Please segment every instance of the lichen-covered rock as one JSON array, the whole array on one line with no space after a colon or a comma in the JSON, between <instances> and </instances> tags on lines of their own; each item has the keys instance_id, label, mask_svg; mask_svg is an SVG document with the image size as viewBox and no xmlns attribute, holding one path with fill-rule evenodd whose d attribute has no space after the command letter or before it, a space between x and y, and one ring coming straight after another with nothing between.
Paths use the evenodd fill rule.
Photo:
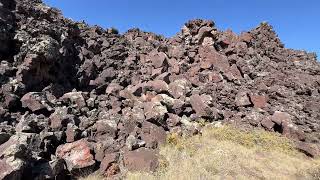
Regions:
<instances>
[{"instance_id":1,"label":"lichen-covered rock","mask_svg":"<svg viewBox=\"0 0 320 180\"><path fill-rule=\"evenodd\" d=\"M30 140L28 136L23 134L18 134L20 135L15 135L10 138L9 140L4 143L0 145L0 179L19 179L23 178L23 174L24 170L27 166L28 162L27 161L29 155L28 144L30 143L29 139Z\"/></svg>"},{"instance_id":2,"label":"lichen-covered rock","mask_svg":"<svg viewBox=\"0 0 320 180\"><path fill-rule=\"evenodd\" d=\"M235 98L235 102L238 107L243 106L248 106L252 104L248 96L247 92L243 91L241 91L238 93L237 94Z\"/></svg>"},{"instance_id":3,"label":"lichen-covered rock","mask_svg":"<svg viewBox=\"0 0 320 180\"><path fill-rule=\"evenodd\" d=\"M161 102L157 101L152 101L150 102L146 102L144 105L144 111L146 119L146 120L156 122L162 124L164 122L165 118L165 116L168 111L166 107L167 106L162 105Z\"/></svg>"},{"instance_id":4,"label":"lichen-covered rock","mask_svg":"<svg viewBox=\"0 0 320 180\"><path fill-rule=\"evenodd\" d=\"M190 92L190 81L189 83L187 79L178 79L174 81L169 84L169 92L173 97L177 99L181 97L186 95L186 94Z\"/></svg>"},{"instance_id":5,"label":"lichen-covered rock","mask_svg":"<svg viewBox=\"0 0 320 180\"><path fill-rule=\"evenodd\" d=\"M92 148L91 150L90 144L88 141L84 140L80 140L75 142L62 145L61 145L57 148L56 153L57 157L65 160L68 170L71 172L94 166L95 163L93 155L91 153Z\"/></svg>"}]
</instances>

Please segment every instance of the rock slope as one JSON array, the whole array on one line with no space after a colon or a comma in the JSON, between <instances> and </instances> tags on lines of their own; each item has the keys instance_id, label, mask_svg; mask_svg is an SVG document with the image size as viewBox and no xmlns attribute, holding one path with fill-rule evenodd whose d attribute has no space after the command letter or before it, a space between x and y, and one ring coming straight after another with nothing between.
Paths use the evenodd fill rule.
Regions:
<instances>
[{"instance_id":1,"label":"rock slope","mask_svg":"<svg viewBox=\"0 0 320 180\"><path fill-rule=\"evenodd\" d=\"M259 128L280 133L295 140L298 149L310 156L316 156L320 137L319 121L320 117L320 65L317 61L315 54L285 48L269 24L263 22L256 28L238 35L229 30L224 32L217 29L212 21L204 20L190 20L175 37L168 38L134 29L121 35L114 29L103 29L97 26L93 27L64 18L58 10L46 6L39 0L0 0L0 175L0 179L71 179L84 172L88 173L96 171L112 178L121 177L125 172L138 170L153 171L158 167L157 152L159 145L165 142L167 133L176 133L186 135L201 133L202 125L213 123L223 123L232 124L240 128Z\"/></svg>"}]
</instances>

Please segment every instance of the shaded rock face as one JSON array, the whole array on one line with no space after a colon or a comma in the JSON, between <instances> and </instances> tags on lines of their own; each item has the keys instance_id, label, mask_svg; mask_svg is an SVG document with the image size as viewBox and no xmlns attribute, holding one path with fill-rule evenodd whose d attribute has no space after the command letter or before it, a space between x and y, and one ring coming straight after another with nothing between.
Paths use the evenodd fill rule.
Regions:
<instances>
[{"instance_id":1,"label":"shaded rock face","mask_svg":"<svg viewBox=\"0 0 320 180\"><path fill-rule=\"evenodd\" d=\"M0 35L0 57L3 58L10 58L11 54L12 56L13 54L11 50L14 46L13 37L14 37L15 25L15 14L12 12L15 8L15 1L2 0L1 2L0 0L0 28L1 26Z\"/></svg>"},{"instance_id":2,"label":"shaded rock face","mask_svg":"<svg viewBox=\"0 0 320 180\"><path fill-rule=\"evenodd\" d=\"M285 48L269 24L262 23L256 28L238 35L229 30L224 32L217 29L212 21L198 19L187 22L175 37L166 38L134 28L121 35L114 30L88 26L84 23L74 22L63 17L57 9L48 7L39 0L0 0L0 179L70 179L76 177L79 172L91 172L96 171L110 178L121 178L127 170L138 171L154 171L158 165L158 147L166 141L166 134L172 132L189 135L201 132L202 124L216 121L234 125L240 128L262 128L268 131L278 132L297 141L297 149L314 158L318 153L319 137L320 97L320 66L314 54Z\"/></svg>"}]
</instances>

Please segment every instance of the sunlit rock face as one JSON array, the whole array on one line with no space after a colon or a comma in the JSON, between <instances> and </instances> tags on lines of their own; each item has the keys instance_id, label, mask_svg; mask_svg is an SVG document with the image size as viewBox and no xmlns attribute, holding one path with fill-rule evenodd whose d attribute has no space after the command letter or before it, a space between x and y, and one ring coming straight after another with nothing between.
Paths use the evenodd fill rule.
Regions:
<instances>
[{"instance_id":1,"label":"sunlit rock face","mask_svg":"<svg viewBox=\"0 0 320 180\"><path fill-rule=\"evenodd\" d=\"M93 27L64 18L58 10L46 6L39 0L0 0L0 168L0 179L70 179L78 176L83 172L97 172L112 178L122 177L126 171L154 171L158 166L158 151L160 146L165 143L166 134L173 132L182 135L192 135L200 133L205 124L216 122L223 124L232 124L238 128L251 129L258 128L281 133L297 142L297 147L310 156L316 156L318 152L313 147L319 145L320 90L320 66L314 54L285 48L270 25L263 23L256 28L238 35L229 30L224 32L217 29L213 21L196 19L187 22L176 36L168 38L134 29L130 30L124 34L118 34L116 30Z\"/></svg>"}]
</instances>

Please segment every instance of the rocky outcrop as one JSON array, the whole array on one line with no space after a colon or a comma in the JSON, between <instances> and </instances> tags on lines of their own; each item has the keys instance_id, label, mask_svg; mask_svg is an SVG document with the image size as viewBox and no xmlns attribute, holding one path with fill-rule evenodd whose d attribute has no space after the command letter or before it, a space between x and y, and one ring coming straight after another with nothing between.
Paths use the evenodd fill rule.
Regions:
<instances>
[{"instance_id":1,"label":"rocky outcrop","mask_svg":"<svg viewBox=\"0 0 320 180\"><path fill-rule=\"evenodd\" d=\"M314 158L319 155L320 131L319 121L320 83L320 66L314 54L285 48L269 24L262 23L256 28L238 35L230 31L219 31L211 20L192 20L186 23L178 34L171 38L165 38L155 34L132 29L124 34L118 34L115 29L103 29L97 26L91 27L83 23L71 21L63 17L59 10L46 6L39 0L0 0L0 172L0 179L70 179L82 172L97 172L112 178L121 177L126 171L154 171L158 166L158 148L165 142L167 133L174 132L179 134L190 135L200 133L204 124L216 122L230 124L240 128L258 128L280 133L296 142L298 150Z\"/></svg>"}]
</instances>

